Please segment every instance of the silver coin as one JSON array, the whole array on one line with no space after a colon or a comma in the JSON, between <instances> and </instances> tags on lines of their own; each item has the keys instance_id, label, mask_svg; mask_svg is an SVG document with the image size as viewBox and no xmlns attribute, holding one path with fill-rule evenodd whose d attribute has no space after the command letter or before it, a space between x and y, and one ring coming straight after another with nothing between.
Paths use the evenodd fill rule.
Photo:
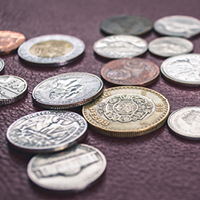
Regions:
<instances>
[{"instance_id":1,"label":"silver coin","mask_svg":"<svg viewBox=\"0 0 200 200\"><path fill-rule=\"evenodd\" d=\"M75 37L66 35L43 35L45 36L41 36L33 38L25 42L20 46L18 50L18 54L20 58L31 63L32 63L49 66L59 66L64 65L72 61L83 53L85 49L85 45L83 41Z\"/></svg>"},{"instance_id":2,"label":"silver coin","mask_svg":"<svg viewBox=\"0 0 200 200\"><path fill-rule=\"evenodd\" d=\"M4 68L5 65L3 60L0 58L0 74L3 72Z\"/></svg>"},{"instance_id":3,"label":"silver coin","mask_svg":"<svg viewBox=\"0 0 200 200\"><path fill-rule=\"evenodd\" d=\"M43 153L59 151L70 147L78 142L84 136L87 129L87 123L83 117L78 114L73 112L63 111L42 111L27 115L21 118L16 121L8 128L6 136L9 142L16 147L20 149L25 151L38 153L39 152Z\"/></svg>"},{"instance_id":4,"label":"silver coin","mask_svg":"<svg viewBox=\"0 0 200 200\"><path fill-rule=\"evenodd\" d=\"M28 89L27 82L23 79L19 77L10 75L4 75L0 76L0 105L10 104L13 103L22 98L26 95Z\"/></svg>"},{"instance_id":5,"label":"silver coin","mask_svg":"<svg viewBox=\"0 0 200 200\"><path fill-rule=\"evenodd\" d=\"M192 51L193 49L193 44L188 40L183 38L171 37L162 37L154 40L149 43L148 48L150 52L156 55L164 57L168 57L183 54L188 53Z\"/></svg>"},{"instance_id":6,"label":"silver coin","mask_svg":"<svg viewBox=\"0 0 200 200\"><path fill-rule=\"evenodd\" d=\"M165 35L173 36L177 36L189 38L200 33L200 21L197 19L192 17L179 15L173 15L175 16L170 16L164 17L158 20L154 23L154 29L159 33Z\"/></svg>"},{"instance_id":7,"label":"silver coin","mask_svg":"<svg viewBox=\"0 0 200 200\"><path fill-rule=\"evenodd\" d=\"M100 56L111 59L128 58L130 58L138 56L146 52L147 48L147 42L139 37L126 35L116 35L114 36L109 36L99 40L98 41L94 43L93 48L94 52Z\"/></svg>"},{"instance_id":8,"label":"silver coin","mask_svg":"<svg viewBox=\"0 0 200 200\"><path fill-rule=\"evenodd\" d=\"M38 84L34 89L32 93L33 102L37 105L41 107L52 109L63 109L83 105L91 101L97 97L102 93L103 87L103 83L101 79L95 75L88 73L76 72L78 73L71 73L61 74L47 79Z\"/></svg>"},{"instance_id":9,"label":"silver coin","mask_svg":"<svg viewBox=\"0 0 200 200\"><path fill-rule=\"evenodd\" d=\"M76 192L84 190L94 182L102 175L106 168L106 160L104 156L100 151L93 147L83 144L79 144L67 150L60 152L61 153L49 154L37 155L30 160L27 167L27 173L29 177L33 182L41 187L52 190L63 191L74 191Z\"/></svg>"}]
</instances>

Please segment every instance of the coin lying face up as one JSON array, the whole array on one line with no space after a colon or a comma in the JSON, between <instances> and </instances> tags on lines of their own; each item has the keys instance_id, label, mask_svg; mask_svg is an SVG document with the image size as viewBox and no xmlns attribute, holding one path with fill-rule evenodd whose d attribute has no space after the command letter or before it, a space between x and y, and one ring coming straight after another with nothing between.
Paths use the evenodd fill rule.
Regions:
<instances>
[{"instance_id":1,"label":"coin lying face up","mask_svg":"<svg viewBox=\"0 0 200 200\"><path fill-rule=\"evenodd\" d=\"M75 37L66 35L43 35L45 36L41 36L33 38L23 43L18 50L18 54L20 58L26 61L31 63L49 66L61 66L73 61L74 59L79 57L83 53L85 49L85 45L83 41Z\"/></svg>"},{"instance_id":2,"label":"coin lying face up","mask_svg":"<svg viewBox=\"0 0 200 200\"><path fill-rule=\"evenodd\" d=\"M4 69L4 65L5 66L4 62L0 57L0 73L1 75Z\"/></svg>"}]
</instances>

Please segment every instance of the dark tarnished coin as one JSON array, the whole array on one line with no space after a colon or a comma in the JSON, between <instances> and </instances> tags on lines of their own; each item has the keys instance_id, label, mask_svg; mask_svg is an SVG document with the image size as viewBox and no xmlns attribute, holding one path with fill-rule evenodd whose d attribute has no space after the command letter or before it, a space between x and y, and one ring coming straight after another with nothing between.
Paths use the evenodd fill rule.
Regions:
<instances>
[{"instance_id":1,"label":"dark tarnished coin","mask_svg":"<svg viewBox=\"0 0 200 200\"><path fill-rule=\"evenodd\" d=\"M27 115L21 118L16 121L8 128L7 133L7 138L10 143L19 149L27 151L36 153L40 152L42 153L59 151L70 147L78 142L84 136L87 129L87 123L83 117L78 114L73 112L63 111L42 111Z\"/></svg>"},{"instance_id":2,"label":"dark tarnished coin","mask_svg":"<svg viewBox=\"0 0 200 200\"><path fill-rule=\"evenodd\" d=\"M88 73L77 72L71 73L61 74L47 79L38 84L34 89L32 93L33 102L37 105L44 108L53 109L63 109L67 108L80 106L85 104L91 101L96 98L102 93L103 87L103 83L101 79L95 75Z\"/></svg>"},{"instance_id":3,"label":"dark tarnished coin","mask_svg":"<svg viewBox=\"0 0 200 200\"><path fill-rule=\"evenodd\" d=\"M88 145L83 144L79 144L69 149L58 153L50 154L45 154L37 155L30 160L27 167L27 173L29 177L33 182L41 187L51 190L62 191L71 191L78 192L84 190L97 180L104 172L106 168L106 160L104 155L100 151L95 148Z\"/></svg>"},{"instance_id":4,"label":"dark tarnished coin","mask_svg":"<svg viewBox=\"0 0 200 200\"><path fill-rule=\"evenodd\" d=\"M120 35L118 34L125 35L141 35L148 32L152 29L153 25L151 21L148 19L143 17L137 16L130 16L127 15L123 16L116 16L109 18L105 20L101 23L100 28L104 33L112 35Z\"/></svg>"},{"instance_id":5,"label":"dark tarnished coin","mask_svg":"<svg viewBox=\"0 0 200 200\"><path fill-rule=\"evenodd\" d=\"M0 73L1 75L4 69L4 65L5 66L4 62L0 57Z\"/></svg>"}]
</instances>

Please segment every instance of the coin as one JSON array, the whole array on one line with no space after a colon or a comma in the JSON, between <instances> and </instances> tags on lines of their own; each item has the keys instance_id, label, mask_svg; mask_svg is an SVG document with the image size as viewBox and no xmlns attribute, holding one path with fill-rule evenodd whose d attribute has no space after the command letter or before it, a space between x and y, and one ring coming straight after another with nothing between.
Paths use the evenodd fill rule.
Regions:
<instances>
[{"instance_id":1,"label":"coin","mask_svg":"<svg viewBox=\"0 0 200 200\"><path fill-rule=\"evenodd\" d=\"M171 37L162 37L154 40L149 43L148 48L150 52L156 55L164 57L168 57L183 54L188 53L192 51L193 49L193 44L188 40L183 38Z\"/></svg>"},{"instance_id":2,"label":"coin","mask_svg":"<svg viewBox=\"0 0 200 200\"><path fill-rule=\"evenodd\" d=\"M72 107L76 107L87 103L98 97L102 93L103 87L103 83L101 79L95 75L88 73L79 72L75 73L70 73L62 74L48 78L37 85L34 89L32 93L33 102L37 105L44 108L55 109L63 109Z\"/></svg>"},{"instance_id":3,"label":"coin","mask_svg":"<svg viewBox=\"0 0 200 200\"><path fill-rule=\"evenodd\" d=\"M17 49L25 40L25 36L22 33L10 31L0 31L0 53L1 55L8 54L13 51Z\"/></svg>"},{"instance_id":4,"label":"coin","mask_svg":"<svg viewBox=\"0 0 200 200\"><path fill-rule=\"evenodd\" d=\"M85 50L85 46L84 42L77 38L72 36L64 35L43 35L45 36L41 36L33 38L29 40L22 44L18 50L18 54L20 58L26 61L31 63L38 64L51 67L52 66L61 66L73 61L76 58L83 54L84 50Z\"/></svg>"},{"instance_id":5,"label":"coin","mask_svg":"<svg viewBox=\"0 0 200 200\"><path fill-rule=\"evenodd\" d=\"M146 41L140 38L135 36L123 35L117 35L115 36L109 36L99 40L94 43L93 48L94 52L100 56L107 58L112 59L126 58L135 57L142 54L146 52L147 48L147 44Z\"/></svg>"},{"instance_id":6,"label":"coin","mask_svg":"<svg viewBox=\"0 0 200 200\"><path fill-rule=\"evenodd\" d=\"M85 118L89 123L94 130L100 133L104 134L108 136L121 137L133 137L143 135L149 133L158 129L164 124L169 113L169 104L166 98L159 93L150 89L142 87L132 86L122 86L120 87L115 87L104 90L102 95L94 101L86 105L84 105L82 111Z\"/></svg>"},{"instance_id":7,"label":"coin","mask_svg":"<svg viewBox=\"0 0 200 200\"><path fill-rule=\"evenodd\" d=\"M25 151L37 153L41 152L42 153L59 151L70 147L75 144L83 138L87 129L87 123L83 117L78 114L73 112L63 111L42 111L27 115L21 118L16 121L8 128L6 136L9 142L17 148Z\"/></svg>"},{"instance_id":8,"label":"coin","mask_svg":"<svg viewBox=\"0 0 200 200\"><path fill-rule=\"evenodd\" d=\"M130 59L132 58L125 58L127 59L123 59L111 61L106 64L101 70L101 76L107 81L114 84L119 85L140 85L142 86L147 85L153 82L158 76L160 72L160 71L159 67L155 64L147 60L143 59L136 58Z\"/></svg>"},{"instance_id":9,"label":"coin","mask_svg":"<svg viewBox=\"0 0 200 200\"><path fill-rule=\"evenodd\" d=\"M153 25L151 21L149 19L139 16L131 16L126 15L122 16L116 16L106 19L101 23L100 28L104 33L112 35L141 35L150 31L151 30L152 30Z\"/></svg>"},{"instance_id":10,"label":"coin","mask_svg":"<svg viewBox=\"0 0 200 200\"><path fill-rule=\"evenodd\" d=\"M197 19L192 17L179 15L173 15L175 16L170 16L164 17L158 20L154 23L154 29L159 33L163 35L175 36L186 37L184 38L189 38L200 33L200 21Z\"/></svg>"},{"instance_id":11,"label":"coin","mask_svg":"<svg viewBox=\"0 0 200 200\"><path fill-rule=\"evenodd\" d=\"M23 79L19 77L15 76L7 75L1 75L0 78L0 105L10 104L13 103L22 98L26 95L28 89L27 82Z\"/></svg>"},{"instance_id":12,"label":"coin","mask_svg":"<svg viewBox=\"0 0 200 200\"><path fill-rule=\"evenodd\" d=\"M3 72L4 68L5 65L3 60L0 58L0 74Z\"/></svg>"},{"instance_id":13,"label":"coin","mask_svg":"<svg viewBox=\"0 0 200 200\"><path fill-rule=\"evenodd\" d=\"M88 145L83 144L79 144L71 148L61 152L52 154L45 154L37 155L30 160L27 167L27 172L28 176L33 182L41 187L52 190L63 191L72 191L76 192L81 191L85 189L97 180L102 175L106 168L106 160L103 154L97 149Z\"/></svg>"}]
</instances>

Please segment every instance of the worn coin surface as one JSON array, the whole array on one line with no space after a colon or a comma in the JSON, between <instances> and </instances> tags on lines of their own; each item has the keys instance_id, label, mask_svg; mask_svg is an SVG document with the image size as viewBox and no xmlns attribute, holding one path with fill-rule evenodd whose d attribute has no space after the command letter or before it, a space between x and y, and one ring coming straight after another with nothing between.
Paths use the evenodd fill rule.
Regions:
<instances>
[{"instance_id":1,"label":"worn coin surface","mask_svg":"<svg viewBox=\"0 0 200 200\"><path fill-rule=\"evenodd\" d=\"M5 66L4 62L0 57L0 73L1 75L4 69L4 65Z\"/></svg>"},{"instance_id":2,"label":"worn coin surface","mask_svg":"<svg viewBox=\"0 0 200 200\"><path fill-rule=\"evenodd\" d=\"M10 104L13 103L22 98L26 95L28 89L27 82L23 79L19 77L15 76L7 75L1 75L0 78L0 105Z\"/></svg>"},{"instance_id":3,"label":"worn coin surface","mask_svg":"<svg viewBox=\"0 0 200 200\"><path fill-rule=\"evenodd\" d=\"M144 86L152 83L158 76L160 72L160 71L159 67L155 64L145 59L133 58L128 58L124 59L121 59L108 62L101 70L101 76L107 81L114 84L119 85L139 85Z\"/></svg>"},{"instance_id":4,"label":"worn coin surface","mask_svg":"<svg viewBox=\"0 0 200 200\"><path fill-rule=\"evenodd\" d=\"M100 56L107 58L112 59L126 58L135 57L142 54L146 52L147 48L147 42L139 37L126 35L116 35L114 36L109 36L99 40L94 43L93 48L94 52Z\"/></svg>"},{"instance_id":5,"label":"worn coin surface","mask_svg":"<svg viewBox=\"0 0 200 200\"><path fill-rule=\"evenodd\" d=\"M166 98L159 93L150 89L142 87L130 86L123 86L119 87L114 87L104 90L103 94L99 98L92 102L86 105L84 105L82 111L85 118L89 123L94 130L100 133L104 134L108 136L121 137L131 137L143 135L149 133L158 129L164 124L169 113L169 104Z\"/></svg>"},{"instance_id":6,"label":"worn coin surface","mask_svg":"<svg viewBox=\"0 0 200 200\"><path fill-rule=\"evenodd\" d=\"M70 147L75 144L82 139L86 132L87 128L87 123L83 117L78 114L73 112L63 111L42 111L27 115L21 118L16 121L8 128L7 133L7 138L10 143L16 147L20 149L25 151L37 153L41 152L42 153L59 151Z\"/></svg>"},{"instance_id":7,"label":"worn coin surface","mask_svg":"<svg viewBox=\"0 0 200 200\"><path fill-rule=\"evenodd\" d=\"M101 23L100 28L104 33L112 35L141 35L150 31L151 29L152 31L153 26L152 22L148 19L140 16L133 16L126 15L122 16L116 16L106 19Z\"/></svg>"},{"instance_id":8,"label":"worn coin surface","mask_svg":"<svg viewBox=\"0 0 200 200\"><path fill-rule=\"evenodd\" d=\"M162 37L154 40L149 43L148 48L150 52L156 55L164 57L168 57L177 55L184 54L191 52L193 49L193 44L188 40L183 38L173 37Z\"/></svg>"},{"instance_id":9,"label":"worn coin surface","mask_svg":"<svg viewBox=\"0 0 200 200\"><path fill-rule=\"evenodd\" d=\"M189 38L200 33L200 21L197 19L189 16L175 15L174 16L170 16L164 17L158 20L154 23L154 29L159 33L163 35L175 36L186 37L184 38Z\"/></svg>"},{"instance_id":10,"label":"worn coin surface","mask_svg":"<svg viewBox=\"0 0 200 200\"><path fill-rule=\"evenodd\" d=\"M45 36L41 36L33 38L29 40L22 44L18 50L18 54L20 58L31 63L38 64L46 66L59 66L64 65L70 62L82 55L85 49L85 45L83 41L75 37L66 35L43 35Z\"/></svg>"},{"instance_id":11,"label":"worn coin surface","mask_svg":"<svg viewBox=\"0 0 200 200\"><path fill-rule=\"evenodd\" d=\"M79 72L75 73L70 73L62 74L48 78L37 85L34 89L32 93L33 102L37 105L44 108L55 109L63 109L72 107L76 107L87 103L98 97L102 93L103 87L103 83L101 79L95 75L88 73Z\"/></svg>"},{"instance_id":12,"label":"worn coin surface","mask_svg":"<svg viewBox=\"0 0 200 200\"><path fill-rule=\"evenodd\" d=\"M102 175L106 168L106 160L103 154L97 149L88 145L83 144L79 144L71 148L61 152L52 154L45 154L37 155L30 160L27 167L27 173L29 177L33 182L41 187L52 190L63 191L72 191L76 192L84 190L97 180Z\"/></svg>"}]
</instances>

